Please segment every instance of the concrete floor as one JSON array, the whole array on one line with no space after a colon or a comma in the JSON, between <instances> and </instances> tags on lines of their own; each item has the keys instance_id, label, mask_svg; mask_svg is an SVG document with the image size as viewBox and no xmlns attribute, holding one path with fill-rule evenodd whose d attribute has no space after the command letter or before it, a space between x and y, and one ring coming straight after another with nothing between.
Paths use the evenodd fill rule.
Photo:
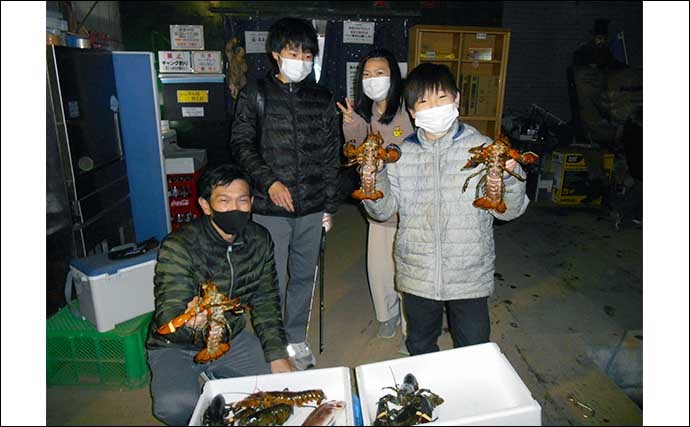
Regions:
<instances>
[{"instance_id":1,"label":"concrete floor","mask_svg":"<svg viewBox=\"0 0 690 427\"><path fill-rule=\"evenodd\" d=\"M642 230L626 224L619 232L595 210L534 205L520 219L495 226L496 248L496 291L490 299L493 342L497 343L542 408L543 425L642 425L642 411L629 396L641 405L642 379ZM367 224L356 205L345 204L335 218L335 226L328 236L326 262L326 285L325 350L317 358L318 368L358 365L402 357L398 352L400 334L389 340L376 338L377 326L367 284L365 258ZM47 389L47 425L161 425L152 415L148 387L132 391L108 391L61 387ZM596 410L595 415L586 419L581 410L567 399L569 393ZM317 318L309 332L311 347L318 349L318 302L317 298L313 309ZM450 335L444 332L439 343L442 350L451 348Z\"/></svg>"}]
</instances>

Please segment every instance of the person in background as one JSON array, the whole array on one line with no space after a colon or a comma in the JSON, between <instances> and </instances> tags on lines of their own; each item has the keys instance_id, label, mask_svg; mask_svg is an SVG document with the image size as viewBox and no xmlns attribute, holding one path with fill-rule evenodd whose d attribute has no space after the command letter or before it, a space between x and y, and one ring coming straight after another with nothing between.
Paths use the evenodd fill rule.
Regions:
<instances>
[{"instance_id":1,"label":"person in background","mask_svg":"<svg viewBox=\"0 0 690 427\"><path fill-rule=\"evenodd\" d=\"M518 217L526 211L529 200L525 193L525 183L505 173L504 201L508 209L502 214L473 207L475 191L462 192L464 181L479 169L463 170L470 156L470 148L494 142L474 128L458 121L459 94L452 74L446 66L423 62L408 75L404 90L404 100L418 129L401 144L402 155L396 163L380 164L375 187L385 196L377 201L367 200L363 202L366 210L374 219L385 220L398 213L400 220L395 246L396 283L403 296L404 309L407 316L407 347L411 355L439 351L437 341L442 331L444 307L448 316L448 323L454 348L488 342L490 335L490 324L487 300L494 289L494 255L493 218L507 221ZM510 159L506 164L506 169L517 174L524 175L519 165ZM469 188L474 188L481 176L471 179ZM489 178L489 185L495 185L497 178Z\"/></svg>"},{"instance_id":2,"label":"person in background","mask_svg":"<svg viewBox=\"0 0 690 427\"><path fill-rule=\"evenodd\" d=\"M146 343L148 362L151 373L151 391L154 415L163 422L172 425L187 425L200 395L199 378L223 378L294 371L286 349L287 342L281 317L277 275L274 262L272 241L268 232L261 226L250 221L253 198L249 178L235 166L225 165L204 173L199 182L199 203L205 215L200 219L183 227L168 235L161 245L155 270L154 283L155 311ZM203 311L169 334L158 334L159 328L198 304L201 282L212 281L223 294L249 305L254 334L245 331L246 320L244 316L224 313L233 334L229 338L225 332L220 341L231 343L230 351L208 364L196 364L193 357L204 347L203 335L206 331L207 314Z\"/></svg>"},{"instance_id":3,"label":"person in background","mask_svg":"<svg viewBox=\"0 0 690 427\"><path fill-rule=\"evenodd\" d=\"M306 335L312 296L314 273L317 262L323 229L329 231L338 202L338 181L340 134L337 112L333 96L330 91L315 84L311 77L314 56L318 54L317 33L310 23L302 19L284 18L275 22L270 29L266 42L275 68L264 79L250 84L240 94L232 130L231 145L234 160L251 175L256 185L254 209L254 220L268 229L275 244L275 262L277 267L286 334L289 343L288 350L299 370L315 366L316 360L308 344Z\"/></svg>"},{"instance_id":4,"label":"person in background","mask_svg":"<svg viewBox=\"0 0 690 427\"><path fill-rule=\"evenodd\" d=\"M360 61L355 79L357 84L356 105L354 109L350 100L345 97L345 105L338 102L337 105L343 116L343 132L346 143L354 140L356 145L363 143L368 133L380 132L384 139L385 145L393 144L400 145L414 130L402 99L403 82L397 60L391 52L385 49L374 49L366 54ZM395 336L397 326L402 323L402 337L400 351L405 354L406 325L400 295L395 289L395 268L393 256L393 244L398 223L397 214L382 222L368 219L369 224L367 256L367 270L370 288L377 320L379 321L378 336L384 338L391 338Z\"/></svg>"}]
</instances>

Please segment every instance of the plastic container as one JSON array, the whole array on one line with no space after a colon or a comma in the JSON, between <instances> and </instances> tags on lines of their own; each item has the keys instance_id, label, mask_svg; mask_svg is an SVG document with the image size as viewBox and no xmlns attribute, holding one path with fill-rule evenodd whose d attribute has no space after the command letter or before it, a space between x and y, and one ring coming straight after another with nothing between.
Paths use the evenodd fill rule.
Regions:
<instances>
[{"instance_id":1,"label":"plastic container","mask_svg":"<svg viewBox=\"0 0 690 427\"><path fill-rule=\"evenodd\" d=\"M74 284L83 315L96 326L99 333L111 330L119 323L132 319L144 313L151 312L154 308L153 279L158 250L154 249L136 257L118 260L109 260L106 253L72 260L70 264L70 268L74 276Z\"/></svg>"},{"instance_id":2,"label":"plastic container","mask_svg":"<svg viewBox=\"0 0 690 427\"><path fill-rule=\"evenodd\" d=\"M336 418L335 425L342 426L354 426L354 421L352 392L349 368L343 367L317 369L295 372L214 380L205 383L189 424L191 426L200 426L204 412L214 397L218 394L222 394L227 404L244 399L248 394L260 391L281 391L286 388L292 391L300 391L314 389L321 389L326 396L326 400L337 400L346 402L346 409ZM289 426L300 426L314 408L310 407L294 407L294 414L282 425Z\"/></svg>"},{"instance_id":3,"label":"plastic container","mask_svg":"<svg viewBox=\"0 0 690 427\"><path fill-rule=\"evenodd\" d=\"M46 334L46 380L48 386L82 386L112 389L137 389L149 383L149 371L146 359L145 342L152 313L145 314L119 325L112 331L100 334L91 323L74 317L68 307L64 307L47 321Z\"/></svg>"},{"instance_id":4,"label":"plastic container","mask_svg":"<svg viewBox=\"0 0 690 427\"><path fill-rule=\"evenodd\" d=\"M396 382L400 386L406 374L411 373L416 377L420 388L428 389L443 398L445 402L434 409L432 417L437 420L423 425L515 425L530 426L541 425L541 408L495 343L484 344L358 366L355 370L364 426L370 425L375 417L377 402L384 394L395 393L391 390L382 390L383 387L394 387Z\"/></svg>"}]
</instances>

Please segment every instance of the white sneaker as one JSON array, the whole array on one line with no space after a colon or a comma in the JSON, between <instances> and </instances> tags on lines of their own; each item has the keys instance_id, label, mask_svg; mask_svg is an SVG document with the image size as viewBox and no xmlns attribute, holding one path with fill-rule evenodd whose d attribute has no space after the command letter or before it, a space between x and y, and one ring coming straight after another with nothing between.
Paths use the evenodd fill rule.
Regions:
<instances>
[{"instance_id":1,"label":"white sneaker","mask_svg":"<svg viewBox=\"0 0 690 427\"><path fill-rule=\"evenodd\" d=\"M300 343L290 343L287 348L288 353L291 358L292 359L296 369L302 371L311 368L315 367L316 360L311 350L306 342L302 342Z\"/></svg>"}]
</instances>

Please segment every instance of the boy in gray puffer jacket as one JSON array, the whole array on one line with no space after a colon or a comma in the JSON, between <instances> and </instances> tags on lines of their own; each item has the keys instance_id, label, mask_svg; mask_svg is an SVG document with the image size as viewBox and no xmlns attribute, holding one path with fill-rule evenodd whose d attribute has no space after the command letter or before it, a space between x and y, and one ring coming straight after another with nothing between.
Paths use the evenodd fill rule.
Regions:
<instances>
[{"instance_id":1,"label":"boy in gray puffer jacket","mask_svg":"<svg viewBox=\"0 0 690 427\"><path fill-rule=\"evenodd\" d=\"M399 291L403 292L403 303L408 322L407 347L411 355L438 351L437 339L441 335L444 306L448 314L448 322L454 346L458 347L489 342L490 326L487 300L494 288L494 265L495 255L492 223L494 218L506 221L516 218L524 213L529 202L524 183L506 173L504 199L507 209L504 213L479 209L472 205L475 191L461 191L465 180L480 169L462 170L470 157L469 148L494 142L470 126L457 121L459 94L452 74L446 66L426 63L415 68L408 77L404 91L405 102L418 128L401 146L402 156L398 162L386 165L376 176L376 187L385 194L379 201L364 200L364 207L375 220L386 220L397 212L400 218L394 256L396 264L396 283ZM508 160L506 169L521 176L525 176L516 161ZM473 190L482 174L470 179L469 188Z\"/></svg>"}]
</instances>

